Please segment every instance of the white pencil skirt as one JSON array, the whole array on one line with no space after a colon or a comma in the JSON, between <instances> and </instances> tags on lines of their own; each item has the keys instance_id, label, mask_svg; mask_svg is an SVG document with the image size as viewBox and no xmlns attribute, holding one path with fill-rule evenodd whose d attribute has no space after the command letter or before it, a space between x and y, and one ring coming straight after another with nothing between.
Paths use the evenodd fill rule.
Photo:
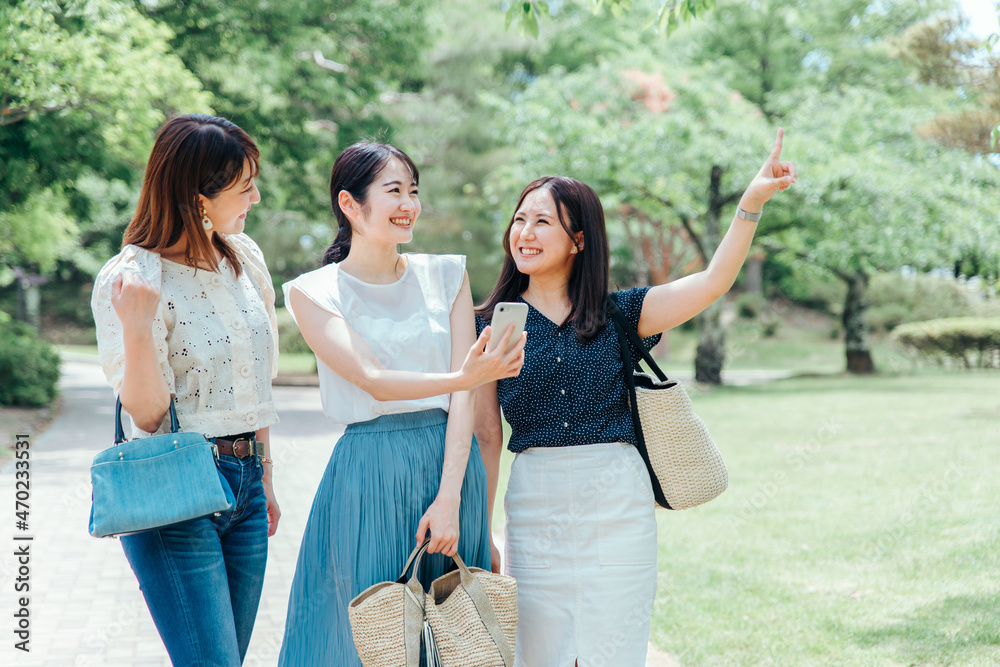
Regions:
<instances>
[{"instance_id":1,"label":"white pencil skirt","mask_svg":"<svg viewBox=\"0 0 1000 667\"><path fill-rule=\"evenodd\" d=\"M641 458L633 445L613 443L567 447L532 448L515 456L505 498L506 526L505 570L518 581L518 620L515 667L572 667L577 661L580 667L644 667L657 582L657 543L652 486Z\"/></svg>"}]
</instances>

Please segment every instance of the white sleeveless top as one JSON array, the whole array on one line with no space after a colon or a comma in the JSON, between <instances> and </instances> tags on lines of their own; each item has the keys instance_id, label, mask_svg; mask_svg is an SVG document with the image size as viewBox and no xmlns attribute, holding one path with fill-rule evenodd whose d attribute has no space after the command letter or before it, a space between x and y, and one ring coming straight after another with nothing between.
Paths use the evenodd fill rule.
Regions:
<instances>
[{"instance_id":1,"label":"white sleeveless top","mask_svg":"<svg viewBox=\"0 0 1000 667\"><path fill-rule=\"evenodd\" d=\"M465 257L455 255L406 254L408 261L403 276L396 282L384 285L366 283L342 270L334 263L303 275L283 285L286 303L294 316L288 296L290 288L295 287L322 309L343 318L365 341L385 368L406 371L446 373L451 371L451 344L450 315L465 276ZM369 394L337 374L317 358L320 391L324 413L337 423L348 424L371 420L382 415L427 410L437 408L448 410L451 396L441 395L417 400L378 401Z\"/></svg>"},{"instance_id":2,"label":"white sleeveless top","mask_svg":"<svg viewBox=\"0 0 1000 667\"><path fill-rule=\"evenodd\" d=\"M97 329L98 352L106 377L117 395L125 375L123 328L111 303L112 284L119 273L132 270L160 289L160 300L152 326L153 340L162 375L174 400L181 428L210 437L230 435L257 430L278 423L270 382L277 372L278 345L272 282L259 247L245 234L224 236L235 251L244 271L237 278L226 260L221 260L219 272L197 269L161 258L159 254L129 244L107 262L96 278L91 303ZM169 430L169 419L164 419L157 433ZM133 426L134 437L149 435Z\"/></svg>"}]
</instances>

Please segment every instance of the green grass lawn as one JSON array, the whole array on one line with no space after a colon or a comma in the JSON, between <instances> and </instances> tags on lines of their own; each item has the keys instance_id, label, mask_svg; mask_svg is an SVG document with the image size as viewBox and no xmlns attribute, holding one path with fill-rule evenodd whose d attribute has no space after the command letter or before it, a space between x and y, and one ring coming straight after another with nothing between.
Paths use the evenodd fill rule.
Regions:
<instances>
[{"instance_id":1,"label":"green grass lawn","mask_svg":"<svg viewBox=\"0 0 1000 667\"><path fill-rule=\"evenodd\" d=\"M652 642L688 665L1000 665L1000 480L996 455L1000 437L1000 376L994 373L924 371L895 376L798 378L761 385L694 393L692 399L724 455L730 471L730 489L713 503L683 512L658 511L660 584L653 620ZM504 454L496 521L502 521L502 495L512 455Z\"/></svg>"},{"instance_id":2,"label":"green grass lawn","mask_svg":"<svg viewBox=\"0 0 1000 667\"><path fill-rule=\"evenodd\" d=\"M763 337L755 326L740 320L731 325L726 335L726 354L724 370L786 370L794 374L828 374L841 372L845 366L845 351L843 338L831 338L829 332L805 328L783 328L772 337ZM698 335L693 331L675 329L670 332L668 355L664 356L662 345L654 351L664 371L692 370ZM872 339L872 353L877 367L881 369L908 370L912 368L912 362L886 340L883 335Z\"/></svg>"}]
</instances>

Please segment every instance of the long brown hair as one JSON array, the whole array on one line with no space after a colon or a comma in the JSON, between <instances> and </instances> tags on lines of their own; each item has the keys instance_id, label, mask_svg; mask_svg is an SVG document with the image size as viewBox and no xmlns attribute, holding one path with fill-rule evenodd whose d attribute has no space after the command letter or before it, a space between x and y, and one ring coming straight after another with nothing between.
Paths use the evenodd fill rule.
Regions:
<instances>
[{"instance_id":1,"label":"long brown hair","mask_svg":"<svg viewBox=\"0 0 1000 667\"><path fill-rule=\"evenodd\" d=\"M185 263L194 266L203 261L214 271L218 271L218 262L202 226L198 194L213 198L234 184L241 176L245 161L249 160L254 177L259 173L259 150L251 138L235 124L225 119L204 115L184 115L171 119L159 130L148 163L136 211L125 232L122 246L132 244L159 253L186 238ZM212 235L212 245L228 260L238 276L241 271L241 265L232 247L217 233Z\"/></svg>"},{"instance_id":2,"label":"long brown hair","mask_svg":"<svg viewBox=\"0 0 1000 667\"><path fill-rule=\"evenodd\" d=\"M543 188L550 193L555 203L561 226L577 248L578 252L570 273L567 289L572 308L567 320L572 322L579 339L585 343L598 335L606 325L605 305L608 293L609 273L609 249L603 208L597 195L589 186L570 177L541 177L529 184L521 194L503 238L505 257L498 282L484 304L475 310L486 320L491 321L494 309L501 302L516 300L528 288L529 276L520 272L514 262L510 245L510 230L527 194ZM575 240L575 236L582 231L584 241L582 249Z\"/></svg>"},{"instance_id":3,"label":"long brown hair","mask_svg":"<svg viewBox=\"0 0 1000 667\"><path fill-rule=\"evenodd\" d=\"M419 171L412 159L401 150L389 144L374 142L359 142L348 147L336 158L331 175L330 188L331 204L338 223L338 232L333 242L327 249L322 260L322 266L343 261L349 254L353 232L353 228L350 220L341 208L338 200L340 191L347 191L365 211L367 205L369 188L379 174L393 158L398 159L410 169L414 184L419 183Z\"/></svg>"}]
</instances>

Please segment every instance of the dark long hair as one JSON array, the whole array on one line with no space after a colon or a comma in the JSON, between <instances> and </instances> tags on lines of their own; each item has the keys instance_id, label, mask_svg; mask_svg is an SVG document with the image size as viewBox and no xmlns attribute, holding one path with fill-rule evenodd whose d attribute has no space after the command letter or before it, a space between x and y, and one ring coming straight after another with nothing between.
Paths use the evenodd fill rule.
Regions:
<instances>
[{"instance_id":1,"label":"dark long hair","mask_svg":"<svg viewBox=\"0 0 1000 667\"><path fill-rule=\"evenodd\" d=\"M352 145L343 151L335 161L332 171L330 185L331 204L338 223L338 232L334 241L325 252L322 261L323 266L344 260L349 254L353 230L350 220L340 207L338 199L340 191L347 191L366 212L368 189L392 158L398 159L408 167L416 185L419 181L419 171L411 158L398 148L388 144L372 142L360 142Z\"/></svg>"},{"instance_id":2,"label":"dark long hair","mask_svg":"<svg viewBox=\"0 0 1000 667\"><path fill-rule=\"evenodd\" d=\"M245 161L249 160L254 177L259 173L259 150L251 138L235 124L225 119L204 115L184 115L171 119L159 130L148 162L136 212L125 231L123 245L132 244L158 253L178 243L183 235L187 238L185 261L194 267L199 261L208 264L213 271L218 270L218 263L202 226L198 194L213 198L234 184L241 176ZM212 243L239 275L242 267L234 250L219 234L213 234Z\"/></svg>"},{"instance_id":3,"label":"dark long hair","mask_svg":"<svg viewBox=\"0 0 1000 667\"><path fill-rule=\"evenodd\" d=\"M597 195L588 185L571 178L550 176L537 179L528 185L521 194L503 238L505 257L498 282L484 304L476 309L477 313L490 322L495 308L501 302L516 300L528 287L529 276L519 271L513 258L509 237L517 213L529 193L543 189L547 190L554 200L561 225L578 250L570 274L567 289L572 306L568 319L572 322L579 339L584 342L591 340L602 331L606 324L605 304L608 292L609 272L609 249L603 208ZM575 236L582 231L584 241L582 250L575 240Z\"/></svg>"}]
</instances>

